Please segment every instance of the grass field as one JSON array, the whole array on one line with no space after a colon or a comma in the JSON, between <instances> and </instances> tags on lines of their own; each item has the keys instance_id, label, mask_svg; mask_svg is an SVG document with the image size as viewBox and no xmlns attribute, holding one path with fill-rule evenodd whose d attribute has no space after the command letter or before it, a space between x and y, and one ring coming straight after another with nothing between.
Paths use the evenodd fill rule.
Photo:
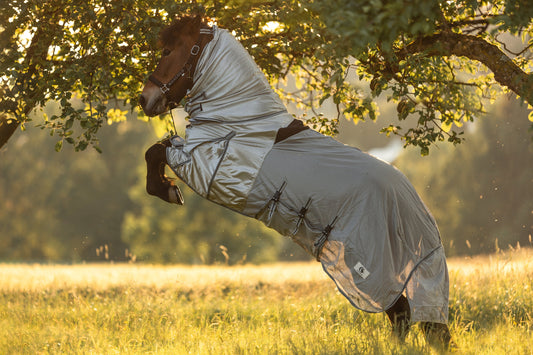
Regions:
<instances>
[{"instance_id":1,"label":"grass field","mask_svg":"<svg viewBox=\"0 0 533 355\"><path fill-rule=\"evenodd\" d=\"M427 346L417 327L411 332L405 344L400 344L391 339L389 323L383 314L373 315L354 310L317 263L300 263L236 267L121 265L104 264L67 266L53 265L0 264L0 354L346 354L425 354L437 352ZM533 354L533 250L522 249L484 257L450 260L450 328L459 353L470 354Z\"/></svg>"}]
</instances>

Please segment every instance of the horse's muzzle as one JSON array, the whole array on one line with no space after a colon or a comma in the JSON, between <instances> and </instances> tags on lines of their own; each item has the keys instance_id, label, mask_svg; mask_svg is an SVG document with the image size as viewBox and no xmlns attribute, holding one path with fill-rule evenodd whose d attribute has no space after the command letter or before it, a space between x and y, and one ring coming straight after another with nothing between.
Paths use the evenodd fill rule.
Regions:
<instances>
[{"instance_id":1,"label":"horse's muzzle","mask_svg":"<svg viewBox=\"0 0 533 355\"><path fill-rule=\"evenodd\" d=\"M154 87L154 90L147 91L145 90L139 97L139 104L147 116L152 117L163 113L168 111L168 103L167 99L164 95L160 93L159 89Z\"/></svg>"},{"instance_id":2,"label":"horse's muzzle","mask_svg":"<svg viewBox=\"0 0 533 355\"><path fill-rule=\"evenodd\" d=\"M144 95L141 94L139 97L138 102L141 107L143 110L144 112L146 104L146 100L144 96Z\"/></svg>"}]
</instances>

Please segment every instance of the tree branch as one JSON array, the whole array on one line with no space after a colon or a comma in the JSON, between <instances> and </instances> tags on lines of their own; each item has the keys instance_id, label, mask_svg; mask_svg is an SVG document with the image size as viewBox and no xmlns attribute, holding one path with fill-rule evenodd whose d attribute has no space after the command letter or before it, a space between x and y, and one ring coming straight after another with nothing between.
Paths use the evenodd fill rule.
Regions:
<instances>
[{"instance_id":1,"label":"tree branch","mask_svg":"<svg viewBox=\"0 0 533 355\"><path fill-rule=\"evenodd\" d=\"M447 25L448 29L450 27L454 27L454 28L458 27L471 26L476 25L474 26L481 25L488 25L489 23L488 16L487 18L463 20L450 22ZM490 16L493 17L495 16Z\"/></svg>"},{"instance_id":2,"label":"tree branch","mask_svg":"<svg viewBox=\"0 0 533 355\"><path fill-rule=\"evenodd\" d=\"M519 67L502 51L495 45L475 36L453 33L441 33L417 39L398 52L397 55L401 59L416 53L424 53L430 56L450 56L452 55L465 57L480 62L489 68L493 73L496 81L503 86L507 87L531 105L533 105L533 75L525 72Z\"/></svg>"}]
</instances>

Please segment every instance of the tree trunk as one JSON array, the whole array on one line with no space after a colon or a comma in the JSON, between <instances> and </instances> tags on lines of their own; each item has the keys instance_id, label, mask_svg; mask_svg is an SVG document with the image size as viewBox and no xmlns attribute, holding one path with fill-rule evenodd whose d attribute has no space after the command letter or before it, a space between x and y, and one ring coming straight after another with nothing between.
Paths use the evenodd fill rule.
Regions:
<instances>
[{"instance_id":1,"label":"tree trunk","mask_svg":"<svg viewBox=\"0 0 533 355\"><path fill-rule=\"evenodd\" d=\"M23 67L27 67L27 71L22 73L16 80L14 89L7 93L2 91L2 95L12 95L16 97L22 93L24 97L33 97L33 92L23 86L28 80L38 73L37 69L36 58L40 58L41 60L45 60L48 52L48 49L52 42L53 36L51 35L45 36L45 28L40 26L33 35L31 43L26 52ZM4 146L20 125L21 121L26 120L27 116L35 107L37 103L31 101L25 100L22 106L24 107L23 114L17 116L20 120L16 120L12 118L0 111L0 149ZM48 26L46 29L51 29Z\"/></svg>"},{"instance_id":2,"label":"tree trunk","mask_svg":"<svg viewBox=\"0 0 533 355\"><path fill-rule=\"evenodd\" d=\"M6 144L9 139L14 133L21 123L15 120L8 120L8 119L7 115L1 115L0 113L0 149Z\"/></svg>"},{"instance_id":3,"label":"tree trunk","mask_svg":"<svg viewBox=\"0 0 533 355\"><path fill-rule=\"evenodd\" d=\"M495 45L490 43L479 37L448 32L443 32L434 35L421 38L414 41L399 52L398 57L404 58L413 53L426 53L430 56L451 56L449 55L462 56L480 62L489 68L494 74L495 80L501 85L507 87L531 105L533 105L533 74L529 74L525 72L519 67L502 51Z\"/></svg>"}]
</instances>

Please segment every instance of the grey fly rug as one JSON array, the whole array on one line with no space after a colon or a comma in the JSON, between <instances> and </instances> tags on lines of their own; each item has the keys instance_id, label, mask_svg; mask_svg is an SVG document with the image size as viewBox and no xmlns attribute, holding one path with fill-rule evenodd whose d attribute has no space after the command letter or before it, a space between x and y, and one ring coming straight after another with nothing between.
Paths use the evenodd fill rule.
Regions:
<instances>
[{"instance_id":1,"label":"grey fly rug","mask_svg":"<svg viewBox=\"0 0 533 355\"><path fill-rule=\"evenodd\" d=\"M204 49L195 71L194 84L189 93L186 108L190 118L185 138L173 137L171 147L167 148L167 161L176 175L195 191L206 199L263 222L283 235L288 236L321 262L324 270L334 281L340 291L356 308L369 312L381 312L392 306L403 292L410 303L412 321L447 323L449 282L446 261L436 222L406 177L392 166L352 147L341 144L332 138L307 129L275 143L278 130L289 125L293 120L276 93L271 88L264 75L247 52L233 36L225 30L213 27L214 38Z\"/></svg>"}]
</instances>

